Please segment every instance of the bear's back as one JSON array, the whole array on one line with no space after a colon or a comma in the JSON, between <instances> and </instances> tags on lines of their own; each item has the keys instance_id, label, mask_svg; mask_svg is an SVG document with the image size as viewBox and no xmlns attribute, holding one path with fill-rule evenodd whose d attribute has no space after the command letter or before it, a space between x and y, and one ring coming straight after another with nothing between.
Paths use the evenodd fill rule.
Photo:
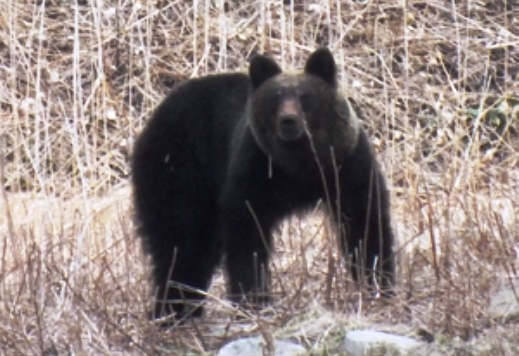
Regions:
<instances>
[{"instance_id":1,"label":"bear's back","mask_svg":"<svg viewBox=\"0 0 519 356\"><path fill-rule=\"evenodd\" d=\"M189 80L176 86L157 108L135 145L133 161L134 180L145 182L154 181L161 185L168 180L172 169L178 170L195 171L205 176L214 184L221 185L228 157L228 146L237 123L243 117L249 93L249 77L243 73L226 73L206 76Z\"/></svg>"},{"instance_id":2,"label":"bear's back","mask_svg":"<svg viewBox=\"0 0 519 356\"><path fill-rule=\"evenodd\" d=\"M152 121L164 121L175 126L178 130L178 125L189 127L189 131L194 133L192 124L201 123L207 124L214 120L216 124L230 125L232 128L235 124L235 116L243 112L247 100L249 89L249 79L247 75L243 73L227 73L212 75L191 79L176 86L172 91L157 108L153 116Z\"/></svg>"}]
</instances>

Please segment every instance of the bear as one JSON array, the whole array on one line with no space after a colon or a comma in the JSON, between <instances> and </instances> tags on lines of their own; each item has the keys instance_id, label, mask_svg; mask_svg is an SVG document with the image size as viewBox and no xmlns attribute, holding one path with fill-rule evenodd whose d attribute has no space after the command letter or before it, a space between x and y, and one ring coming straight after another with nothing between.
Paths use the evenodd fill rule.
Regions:
<instances>
[{"instance_id":1,"label":"bear","mask_svg":"<svg viewBox=\"0 0 519 356\"><path fill-rule=\"evenodd\" d=\"M389 195L384 178L371 146L368 136L350 102L339 92L336 65L331 51L323 46L309 56L301 73L286 74L269 56L257 55L250 60L249 73L231 73L215 74L189 80L175 87L155 111L135 143L131 163L131 174L137 233L141 238L144 250L151 258L152 274L156 295L152 318L171 317L175 320L202 314L204 297L216 268L223 262L227 280L228 298L237 305L260 308L271 301L269 261L272 255L274 232L283 219L312 209L320 202L336 227L340 249L356 281L368 280L367 285L384 296L392 295L395 283L394 238L391 227Z\"/></svg>"}]
</instances>

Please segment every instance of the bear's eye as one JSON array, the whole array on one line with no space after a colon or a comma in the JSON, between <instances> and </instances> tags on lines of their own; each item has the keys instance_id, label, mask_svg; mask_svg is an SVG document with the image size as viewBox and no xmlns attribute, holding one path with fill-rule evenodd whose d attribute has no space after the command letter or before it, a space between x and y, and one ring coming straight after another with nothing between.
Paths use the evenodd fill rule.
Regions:
<instances>
[{"instance_id":1,"label":"bear's eye","mask_svg":"<svg viewBox=\"0 0 519 356\"><path fill-rule=\"evenodd\" d=\"M310 112L314 107L314 100L313 96L309 93L303 93L299 95L299 99L301 106L302 110L305 112Z\"/></svg>"}]
</instances>

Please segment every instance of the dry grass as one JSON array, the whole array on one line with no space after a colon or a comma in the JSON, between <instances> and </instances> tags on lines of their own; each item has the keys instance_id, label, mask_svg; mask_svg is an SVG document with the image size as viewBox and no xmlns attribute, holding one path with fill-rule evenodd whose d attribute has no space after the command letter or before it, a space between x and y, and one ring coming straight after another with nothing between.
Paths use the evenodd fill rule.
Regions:
<instances>
[{"instance_id":1,"label":"dry grass","mask_svg":"<svg viewBox=\"0 0 519 356\"><path fill-rule=\"evenodd\" d=\"M0 349L5 355L110 354L208 354L228 338L259 332L268 339L271 335L294 338L318 354L333 354L344 327L375 324L387 329L404 324L404 334L423 328L437 336L452 354L467 348L511 356L519 348L519 327L489 321L486 308L495 290L518 279L519 229L519 5L514 1L406 1L307 1L305 6L283 6L281 1L220 1L104 0L0 1L0 148L2 180L0 218ZM252 317L247 324L230 323L229 316L235 312L224 302L222 277L216 277L205 320L163 333L144 318L150 301L146 263L132 229L127 159L134 140L154 107L174 84L186 78L214 72L246 69L248 56L256 52L269 52L288 69L300 68L304 59L317 45L331 46L338 62L344 91L361 107L391 188L395 226L400 244L399 294L388 306L358 294L330 246L332 241L319 214L285 224L277 241L276 278L277 303L265 315Z\"/></svg>"}]
</instances>

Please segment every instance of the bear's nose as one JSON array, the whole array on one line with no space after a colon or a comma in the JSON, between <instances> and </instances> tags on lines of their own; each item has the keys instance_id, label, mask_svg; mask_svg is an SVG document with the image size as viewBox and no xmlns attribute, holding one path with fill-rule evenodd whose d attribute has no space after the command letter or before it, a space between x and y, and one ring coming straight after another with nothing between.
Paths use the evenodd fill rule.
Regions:
<instances>
[{"instance_id":1,"label":"bear's nose","mask_svg":"<svg viewBox=\"0 0 519 356\"><path fill-rule=\"evenodd\" d=\"M282 140L289 141L295 140L299 138L303 135L303 126L300 120L295 116L290 115L286 115L279 118L278 123L278 135Z\"/></svg>"}]
</instances>

